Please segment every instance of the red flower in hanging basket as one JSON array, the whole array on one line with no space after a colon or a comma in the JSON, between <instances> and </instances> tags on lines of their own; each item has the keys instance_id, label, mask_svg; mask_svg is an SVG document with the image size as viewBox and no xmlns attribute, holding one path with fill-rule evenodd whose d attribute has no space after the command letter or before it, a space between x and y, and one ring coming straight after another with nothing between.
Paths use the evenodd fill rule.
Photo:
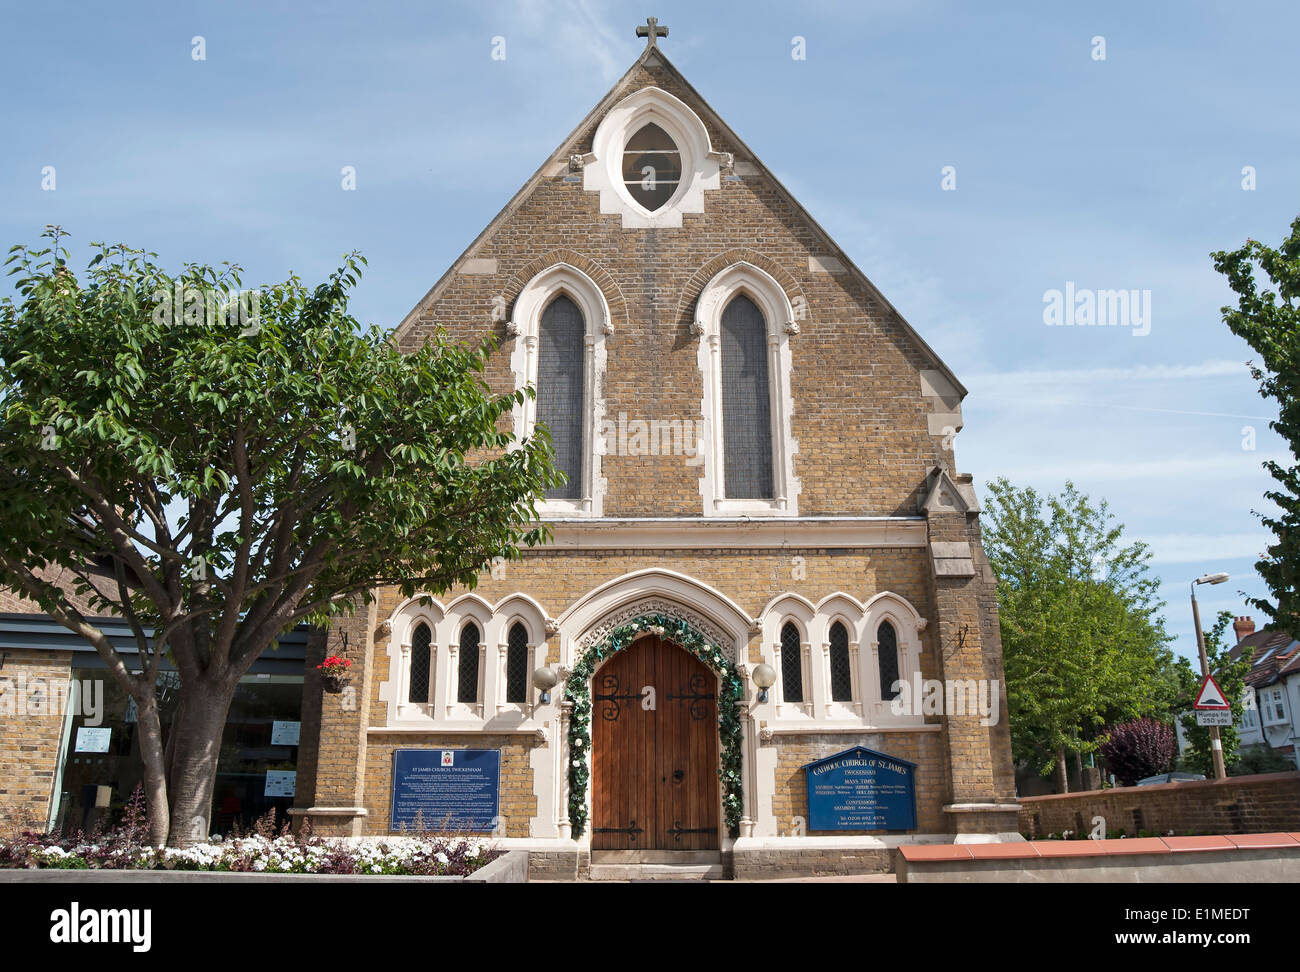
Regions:
<instances>
[{"instance_id":1,"label":"red flower in hanging basket","mask_svg":"<svg viewBox=\"0 0 1300 972\"><path fill-rule=\"evenodd\" d=\"M327 657L324 662L316 666L321 673L324 690L331 693L340 693L346 682L346 678L352 662L348 659L337 655Z\"/></svg>"},{"instance_id":2,"label":"red flower in hanging basket","mask_svg":"<svg viewBox=\"0 0 1300 972\"><path fill-rule=\"evenodd\" d=\"M341 676L346 674L351 665L351 660L341 656L333 655L328 657L320 664L316 666L324 674Z\"/></svg>"}]
</instances>

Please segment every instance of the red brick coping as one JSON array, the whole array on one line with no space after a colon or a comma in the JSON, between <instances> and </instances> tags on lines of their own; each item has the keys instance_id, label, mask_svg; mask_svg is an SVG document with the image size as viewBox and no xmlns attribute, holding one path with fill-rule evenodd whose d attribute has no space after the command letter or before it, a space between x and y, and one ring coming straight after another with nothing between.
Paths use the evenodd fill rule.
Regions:
<instances>
[{"instance_id":1,"label":"red brick coping","mask_svg":"<svg viewBox=\"0 0 1300 972\"><path fill-rule=\"evenodd\" d=\"M1141 854L1161 854L1225 850L1287 848L1300 851L1300 833L1282 833L1202 836L1030 841L1006 843L920 845L903 845L898 848L905 860L911 862L1096 857Z\"/></svg>"}]
</instances>

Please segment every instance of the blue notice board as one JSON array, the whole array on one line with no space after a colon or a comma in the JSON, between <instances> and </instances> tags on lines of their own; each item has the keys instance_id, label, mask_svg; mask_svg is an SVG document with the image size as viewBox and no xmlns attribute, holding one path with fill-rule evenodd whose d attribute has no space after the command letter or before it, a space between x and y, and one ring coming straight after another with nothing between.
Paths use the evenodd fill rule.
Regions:
<instances>
[{"instance_id":1,"label":"blue notice board","mask_svg":"<svg viewBox=\"0 0 1300 972\"><path fill-rule=\"evenodd\" d=\"M499 815L500 750L474 750L400 749L393 752L393 776L390 830L415 829L417 814L426 829L483 832L492 831Z\"/></svg>"},{"instance_id":2,"label":"blue notice board","mask_svg":"<svg viewBox=\"0 0 1300 972\"><path fill-rule=\"evenodd\" d=\"M914 777L915 763L859 747L802 766L806 776L809 831L880 830L906 831L916 829L916 811Z\"/></svg>"}]
</instances>

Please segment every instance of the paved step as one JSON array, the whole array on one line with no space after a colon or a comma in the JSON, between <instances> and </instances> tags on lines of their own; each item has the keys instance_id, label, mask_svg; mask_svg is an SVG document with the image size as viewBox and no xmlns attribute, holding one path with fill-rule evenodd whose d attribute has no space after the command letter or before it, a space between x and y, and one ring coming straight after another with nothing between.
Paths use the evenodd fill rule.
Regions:
<instances>
[{"instance_id":1,"label":"paved step","mask_svg":"<svg viewBox=\"0 0 1300 972\"><path fill-rule=\"evenodd\" d=\"M593 881L638 882L645 881L706 881L723 880L724 873L721 863L705 864L675 864L593 863L590 867L589 877Z\"/></svg>"},{"instance_id":2,"label":"paved step","mask_svg":"<svg viewBox=\"0 0 1300 972\"><path fill-rule=\"evenodd\" d=\"M594 850L589 853L592 865L618 864L665 865L713 865L722 863L721 852L714 850L687 851L639 849L635 850Z\"/></svg>"}]
</instances>

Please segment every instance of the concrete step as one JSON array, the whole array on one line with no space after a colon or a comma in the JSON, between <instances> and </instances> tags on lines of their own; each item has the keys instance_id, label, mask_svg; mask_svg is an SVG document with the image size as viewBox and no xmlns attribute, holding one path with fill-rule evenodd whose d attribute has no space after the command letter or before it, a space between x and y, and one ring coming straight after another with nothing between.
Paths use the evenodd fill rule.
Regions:
<instances>
[{"instance_id":1,"label":"concrete step","mask_svg":"<svg viewBox=\"0 0 1300 972\"><path fill-rule=\"evenodd\" d=\"M706 850L692 851L630 849L626 850L594 850L589 853L592 865L619 864L638 864L645 865L654 864L677 865L713 865L722 863L721 853L716 850Z\"/></svg>"},{"instance_id":2,"label":"concrete step","mask_svg":"<svg viewBox=\"0 0 1300 972\"><path fill-rule=\"evenodd\" d=\"M652 881L706 881L721 880L725 877L722 863L706 864L654 864L612 863L600 864L592 862L589 872L589 879L593 881L633 882Z\"/></svg>"}]
</instances>

